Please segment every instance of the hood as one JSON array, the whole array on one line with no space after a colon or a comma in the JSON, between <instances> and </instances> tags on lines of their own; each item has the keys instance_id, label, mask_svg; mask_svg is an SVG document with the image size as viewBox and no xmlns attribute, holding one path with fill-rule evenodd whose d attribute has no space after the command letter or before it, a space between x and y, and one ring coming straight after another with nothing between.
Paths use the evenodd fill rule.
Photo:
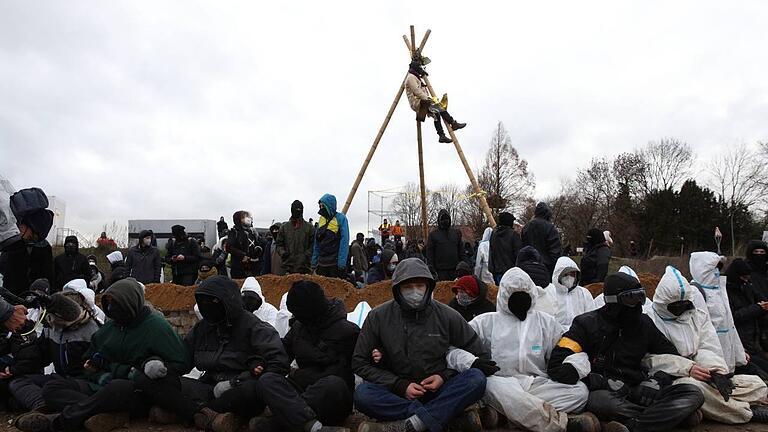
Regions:
<instances>
[{"instance_id":1,"label":"hood","mask_svg":"<svg viewBox=\"0 0 768 432\"><path fill-rule=\"evenodd\" d=\"M759 240L750 240L747 245L746 247L745 256L748 258L752 253L755 249L759 249L760 248L764 249L768 252L768 246L765 241Z\"/></svg>"},{"instance_id":2,"label":"hood","mask_svg":"<svg viewBox=\"0 0 768 432\"><path fill-rule=\"evenodd\" d=\"M527 292L531 297L531 305L529 313L535 309L536 301L538 296L536 286L527 273L520 268L514 267L507 271L502 277L499 286L496 305L497 309L502 313L514 317L509 309L508 304L510 296L515 292Z\"/></svg>"},{"instance_id":3,"label":"hood","mask_svg":"<svg viewBox=\"0 0 768 432\"><path fill-rule=\"evenodd\" d=\"M637 274L631 267L627 266L624 266L620 267L619 272L631 276L639 281L639 278Z\"/></svg>"},{"instance_id":4,"label":"hood","mask_svg":"<svg viewBox=\"0 0 768 432\"><path fill-rule=\"evenodd\" d=\"M403 303L398 285L407 280L415 278L422 278L427 279L427 293L425 294L426 300L421 308L425 308L432 300L432 294L434 291L436 283L426 264L421 260L417 258L409 258L399 262L392 276L392 287L393 297L398 304L403 308L410 308Z\"/></svg>"},{"instance_id":5,"label":"hood","mask_svg":"<svg viewBox=\"0 0 768 432\"><path fill-rule=\"evenodd\" d=\"M513 214L508 212L501 212L498 217L498 225L503 226L509 227L513 227L515 220L516 220Z\"/></svg>"},{"instance_id":6,"label":"hood","mask_svg":"<svg viewBox=\"0 0 768 432\"><path fill-rule=\"evenodd\" d=\"M139 234L138 240L138 244L140 247L144 247L143 243L143 239L146 237L151 237L152 235L152 231L148 230L142 230Z\"/></svg>"},{"instance_id":7,"label":"hood","mask_svg":"<svg viewBox=\"0 0 768 432\"><path fill-rule=\"evenodd\" d=\"M325 194L320 198L319 202L323 204L326 208L331 216L335 215L337 211L337 201L335 196L331 194Z\"/></svg>"},{"instance_id":8,"label":"hood","mask_svg":"<svg viewBox=\"0 0 768 432\"><path fill-rule=\"evenodd\" d=\"M317 323L325 319L325 315L329 309L329 302L322 287L318 284L312 281L306 280L301 280L293 283L288 292L286 300L287 309L296 319L305 324L312 323Z\"/></svg>"},{"instance_id":9,"label":"hood","mask_svg":"<svg viewBox=\"0 0 768 432\"><path fill-rule=\"evenodd\" d=\"M563 292L570 290L559 282L560 277L565 273L572 271L577 271L576 282L576 286L579 285L581 273L576 263L569 257L564 256L557 259L552 276L552 283L557 290Z\"/></svg>"},{"instance_id":10,"label":"hood","mask_svg":"<svg viewBox=\"0 0 768 432\"><path fill-rule=\"evenodd\" d=\"M79 247L79 243L77 237L75 236L70 235L65 237L65 244L69 243L73 243L76 247Z\"/></svg>"},{"instance_id":11,"label":"hood","mask_svg":"<svg viewBox=\"0 0 768 432\"><path fill-rule=\"evenodd\" d=\"M493 229L490 227L488 227L484 230L483 235L481 241L481 242L485 242L489 241L493 232Z\"/></svg>"},{"instance_id":12,"label":"hood","mask_svg":"<svg viewBox=\"0 0 768 432\"><path fill-rule=\"evenodd\" d=\"M692 280L704 288L719 288L720 284L719 279L719 271L717 267L720 262L726 259L713 252L704 251L702 252L693 252L690 257L689 264Z\"/></svg>"},{"instance_id":13,"label":"hood","mask_svg":"<svg viewBox=\"0 0 768 432\"><path fill-rule=\"evenodd\" d=\"M130 311L132 315L132 319L136 318L145 305L144 291L142 286L135 278L127 278L116 282L109 287L104 294L104 296L109 296L111 300L120 305L124 309Z\"/></svg>"},{"instance_id":14,"label":"hood","mask_svg":"<svg viewBox=\"0 0 768 432\"><path fill-rule=\"evenodd\" d=\"M262 289L258 281L255 277L247 277L244 282L241 289L241 294L245 292L253 292L257 294L261 297L263 301L266 301L264 296L262 292Z\"/></svg>"},{"instance_id":15,"label":"hood","mask_svg":"<svg viewBox=\"0 0 768 432\"><path fill-rule=\"evenodd\" d=\"M656 314L666 320L684 320L690 316L690 313L685 313L679 317L677 317L668 311L667 306L671 303L678 301L685 300L692 301L692 290L688 282L677 269L671 266L667 266L664 274L660 280L653 297L653 308Z\"/></svg>"},{"instance_id":16,"label":"hood","mask_svg":"<svg viewBox=\"0 0 768 432\"><path fill-rule=\"evenodd\" d=\"M591 228L587 234L587 240L586 242L589 247L594 247L598 245L605 244L606 240L604 233L600 229L596 228Z\"/></svg>"},{"instance_id":17,"label":"hood","mask_svg":"<svg viewBox=\"0 0 768 432\"><path fill-rule=\"evenodd\" d=\"M245 313L240 294L240 291L234 281L224 276L216 275L208 278L200 284L195 291L195 295L201 294L211 296L218 299L224 307L228 325L234 322Z\"/></svg>"},{"instance_id":18,"label":"hood","mask_svg":"<svg viewBox=\"0 0 768 432\"><path fill-rule=\"evenodd\" d=\"M534 216L548 221L551 219L552 213L550 207L544 202L540 202L535 206Z\"/></svg>"},{"instance_id":19,"label":"hood","mask_svg":"<svg viewBox=\"0 0 768 432\"><path fill-rule=\"evenodd\" d=\"M86 301L92 308L95 307L95 294L93 290L89 289L85 280L83 279L74 279L64 284L63 290L70 290L78 292L84 297Z\"/></svg>"},{"instance_id":20,"label":"hood","mask_svg":"<svg viewBox=\"0 0 768 432\"><path fill-rule=\"evenodd\" d=\"M242 225L241 221L243 217L250 215L251 214L247 211L243 210L240 210L233 213L233 224L238 227L241 227Z\"/></svg>"},{"instance_id":21,"label":"hood","mask_svg":"<svg viewBox=\"0 0 768 432\"><path fill-rule=\"evenodd\" d=\"M450 227L452 222L451 223L451 218L449 213L446 209L441 209L438 214L438 227L440 221L447 220L448 222L448 227Z\"/></svg>"},{"instance_id":22,"label":"hood","mask_svg":"<svg viewBox=\"0 0 768 432\"><path fill-rule=\"evenodd\" d=\"M517 266L520 266L521 263L527 263L531 262L540 263L541 261L541 256L538 251L538 250L531 246L526 246L521 248L518 254L516 262Z\"/></svg>"},{"instance_id":23,"label":"hood","mask_svg":"<svg viewBox=\"0 0 768 432\"><path fill-rule=\"evenodd\" d=\"M279 307L278 309L287 311L287 297L288 293L287 292L282 295Z\"/></svg>"},{"instance_id":24,"label":"hood","mask_svg":"<svg viewBox=\"0 0 768 432\"><path fill-rule=\"evenodd\" d=\"M728 267L725 272L728 278L728 282L735 282L742 276L750 275L752 271L751 267L747 261L741 258L736 258Z\"/></svg>"},{"instance_id":25,"label":"hood","mask_svg":"<svg viewBox=\"0 0 768 432\"><path fill-rule=\"evenodd\" d=\"M110 264L115 264L123 261L123 256L121 252L119 251L114 251L106 256L106 257Z\"/></svg>"}]
</instances>

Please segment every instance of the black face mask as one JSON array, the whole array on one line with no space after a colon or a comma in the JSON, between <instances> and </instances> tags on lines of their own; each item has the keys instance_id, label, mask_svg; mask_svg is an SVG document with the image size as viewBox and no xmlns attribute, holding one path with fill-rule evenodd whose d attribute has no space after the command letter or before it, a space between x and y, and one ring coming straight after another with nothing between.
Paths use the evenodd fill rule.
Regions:
<instances>
[{"instance_id":1,"label":"black face mask","mask_svg":"<svg viewBox=\"0 0 768 432\"><path fill-rule=\"evenodd\" d=\"M447 218L441 218L438 223L439 228L444 229L448 229L450 226L450 220Z\"/></svg>"},{"instance_id":2,"label":"black face mask","mask_svg":"<svg viewBox=\"0 0 768 432\"><path fill-rule=\"evenodd\" d=\"M621 329L630 329L639 327L641 318L643 313L642 304L631 307L618 304L607 304L607 314Z\"/></svg>"},{"instance_id":3,"label":"black face mask","mask_svg":"<svg viewBox=\"0 0 768 432\"><path fill-rule=\"evenodd\" d=\"M107 298L102 298L102 307L105 313L105 315L117 323L121 325L127 325L133 320L134 316L131 311L123 307L118 303L111 301Z\"/></svg>"},{"instance_id":4,"label":"black face mask","mask_svg":"<svg viewBox=\"0 0 768 432\"><path fill-rule=\"evenodd\" d=\"M303 218L303 208L300 206L293 206L291 209L291 217L295 219L298 219Z\"/></svg>"},{"instance_id":5,"label":"black face mask","mask_svg":"<svg viewBox=\"0 0 768 432\"><path fill-rule=\"evenodd\" d=\"M263 302L262 298L257 294L253 292L244 292L241 297L245 310L251 313L259 309Z\"/></svg>"},{"instance_id":6,"label":"black face mask","mask_svg":"<svg viewBox=\"0 0 768 432\"><path fill-rule=\"evenodd\" d=\"M755 270L762 271L762 272L766 271L767 266L766 264L768 260L768 255L764 254L752 254L750 257L750 261Z\"/></svg>"},{"instance_id":7,"label":"black face mask","mask_svg":"<svg viewBox=\"0 0 768 432\"><path fill-rule=\"evenodd\" d=\"M201 295L196 298L199 311L205 321L215 324L222 322L226 319L226 312L224 306L219 299L211 296Z\"/></svg>"},{"instance_id":8,"label":"black face mask","mask_svg":"<svg viewBox=\"0 0 768 432\"><path fill-rule=\"evenodd\" d=\"M673 302L667 305L667 310L674 315L678 317L682 315L685 312L689 310L693 310L695 307L692 301L686 300L681 300L679 301Z\"/></svg>"},{"instance_id":9,"label":"black face mask","mask_svg":"<svg viewBox=\"0 0 768 432\"><path fill-rule=\"evenodd\" d=\"M532 301L530 294L523 292L518 291L511 294L508 300L508 304L507 305L511 313L516 316L519 320L523 321L526 319L528 311L531 307Z\"/></svg>"},{"instance_id":10,"label":"black face mask","mask_svg":"<svg viewBox=\"0 0 768 432\"><path fill-rule=\"evenodd\" d=\"M320 210L319 208L318 214L322 216L327 219L330 219L331 217L329 213L324 205L321 205Z\"/></svg>"},{"instance_id":11,"label":"black face mask","mask_svg":"<svg viewBox=\"0 0 768 432\"><path fill-rule=\"evenodd\" d=\"M64 248L65 252L65 254L70 255L76 255L78 251L78 246L77 246L73 244L65 244Z\"/></svg>"}]
</instances>

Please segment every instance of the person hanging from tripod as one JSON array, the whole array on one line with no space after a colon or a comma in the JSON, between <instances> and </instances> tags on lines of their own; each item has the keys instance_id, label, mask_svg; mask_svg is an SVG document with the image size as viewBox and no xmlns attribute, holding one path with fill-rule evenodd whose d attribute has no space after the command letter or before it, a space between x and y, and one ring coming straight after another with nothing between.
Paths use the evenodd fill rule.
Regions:
<instances>
[{"instance_id":1,"label":"person hanging from tripod","mask_svg":"<svg viewBox=\"0 0 768 432\"><path fill-rule=\"evenodd\" d=\"M436 131L438 135L440 143L452 143L452 139L446 136L441 123L441 117L454 131L465 127L467 123L458 123L447 111L447 95L443 96L442 100L438 101L436 97L430 96L426 81L422 78L429 75L423 68L430 63L430 58L422 56L417 52L414 56L409 66L409 72L405 86L406 93L411 107L417 114L417 121L423 122L427 116L433 118Z\"/></svg>"}]
</instances>

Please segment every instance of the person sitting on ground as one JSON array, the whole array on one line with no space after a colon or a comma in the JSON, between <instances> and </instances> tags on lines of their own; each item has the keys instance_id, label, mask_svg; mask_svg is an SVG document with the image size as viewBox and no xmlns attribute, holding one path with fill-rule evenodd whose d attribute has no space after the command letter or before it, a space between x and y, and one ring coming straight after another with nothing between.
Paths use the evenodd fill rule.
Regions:
<instances>
[{"instance_id":1,"label":"person sitting on ground","mask_svg":"<svg viewBox=\"0 0 768 432\"><path fill-rule=\"evenodd\" d=\"M750 279L752 270L748 262L740 258L735 258L726 270L727 282L726 286L727 295L737 331L745 351L749 357L751 363L755 364L762 372L768 372L768 354L762 344L761 320L768 319L768 300L753 288Z\"/></svg>"},{"instance_id":2,"label":"person sitting on ground","mask_svg":"<svg viewBox=\"0 0 768 432\"><path fill-rule=\"evenodd\" d=\"M455 270L456 276L456 280L457 280L462 277L472 275L472 267L465 261L460 261L457 265Z\"/></svg>"},{"instance_id":3,"label":"person sitting on ground","mask_svg":"<svg viewBox=\"0 0 768 432\"><path fill-rule=\"evenodd\" d=\"M692 428L702 419L697 412L705 400L697 386L689 384L669 384L659 373L649 377L641 367L641 362L647 354L665 354L680 355L674 345L658 330L649 316L644 314L642 305L646 298L645 290L637 279L625 273L615 273L606 277L604 291L605 305L599 309L575 317L570 328L561 338L550 357L547 372L553 380L567 384L575 384L581 379L590 391L586 410L596 415L601 421L608 422L602 426L602 430L615 432L648 430L657 431L671 430L679 425ZM586 352L592 370L585 376L578 366L566 360L570 355Z\"/></svg>"},{"instance_id":4,"label":"person sitting on ground","mask_svg":"<svg viewBox=\"0 0 768 432\"><path fill-rule=\"evenodd\" d=\"M374 258L374 264L369 268L368 273L367 284L373 284L385 280L391 279L399 261L397 254L391 249L384 249L382 253Z\"/></svg>"},{"instance_id":5,"label":"person sitting on ground","mask_svg":"<svg viewBox=\"0 0 768 432\"><path fill-rule=\"evenodd\" d=\"M434 118L434 126L438 136L440 143L452 143L452 139L446 136L442 126L441 119L454 131L464 128L467 124L457 122L447 111L447 100L444 105L431 96L424 78L429 74L424 70L424 66L429 63L429 59L417 53L409 65L409 71L405 86L406 93L410 106L417 114L417 120L422 123L427 116Z\"/></svg>"},{"instance_id":6,"label":"person sitting on ground","mask_svg":"<svg viewBox=\"0 0 768 432\"><path fill-rule=\"evenodd\" d=\"M582 281L584 285L595 283L603 282L607 274L611 255L611 250L607 243L604 232L597 228L593 228L588 231L585 249L585 253L581 260L582 277Z\"/></svg>"},{"instance_id":7,"label":"person sitting on ground","mask_svg":"<svg viewBox=\"0 0 768 432\"><path fill-rule=\"evenodd\" d=\"M345 277L349 242L349 229L346 216L341 212L337 211L337 205L336 196L329 194L324 194L318 202L320 218L318 227L316 231L311 262L311 267L317 275L329 277Z\"/></svg>"},{"instance_id":8,"label":"person sitting on ground","mask_svg":"<svg viewBox=\"0 0 768 432\"><path fill-rule=\"evenodd\" d=\"M477 410L464 410L480 399L485 391L486 376L478 367L490 358L489 353L463 318L453 309L432 299L436 283L426 264L414 257L400 262L393 275L392 292L394 298L371 311L365 321L356 345L352 361L353 371L365 381L355 389L354 400L357 410L368 416L388 423L364 422L357 432L442 431L449 425L480 427ZM463 349L482 358L470 369L459 374L447 366L445 355L451 346ZM377 363L373 357L375 349L384 357Z\"/></svg>"},{"instance_id":9,"label":"person sitting on ground","mask_svg":"<svg viewBox=\"0 0 768 432\"><path fill-rule=\"evenodd\" d=\"M126 267L122 253L119 251L114 251L107 255L107 259L110 264L111 269L109 278L107 282L109 286L120 280L124 279L129 277L130 270Z\"/></svg>"},{"instance_id":10,"label":"person sitting on ground","mask_svg":"<svg viewBox=\"0 0 768 432\"><path fill-rule=\"evenodd\" d=\"M156 380L179 375L187 371L184 347L179 337L160 312L154 310L145 303L142 285L132 277L118 281L109 287L100 300L110 320L91 337L91 347L85 355L86 379L74 378L63 378L50 381L43 388L43 396L46 407L60 414L48 415L38 412L31 412L23 415L16 420L16 427L25 432L72 431L82 429L84 425L88 430L107 431L124 426L129 416L143 416L145 412L140 396L135 393L134 379Z\"/></svg>"},{"instance_id":11,"label":"person sitting on ground","mask_svg":"<svg viewBox=\"0 0 768 432\"><path fill-rule=\"evenodd\" d=\"M66 236L64 246L64 253L57 256L54 260L54 273L55 285L52 292L56 292L61 291L64 285L71 280L76 279L87 279L90 274L90 270L86 256L79 252L79 243L76 236Z\"/></svg>"},{"instance_id":12,"label":"person sitting on ground","mask_svg":"<svg viewBox=\"0 0 768 432\"><path fill-rule=\"evenodd\" d=\"M95 293L89 289L83 279L75 279L64 285L63 292L71 291L75 291L79 293L83 296L95 319L100 325L106 323L106 316L104 312L95 302Z\"/></svg>"},{"instance_id":13,"label":"person sitting on ground","mask_svg":"<svg viewBox=\"0 0 768 432\"><path fill-rule=\"evenodd\" d=\"M106 277L103 272L99 268L97 262L97 257L92 254L87 256L88 261L89 265L89 276L86 280L89 288L97 294L102 293L107 287L107 283Z\"/></svg>"},{"instance_id":14,"label":"person sitting on ground","mask_svg":"<svg viewBox=\"0 0 768 432\"><path fill-rule=\"evenodd\" d=\"M162 269L160 253L158 248L152 245L153 239L152 231L148 230L144 230L140 232L137 245L129 249L125 263L131 277L144 284L155 283L160 283L160 273Z\"/></svg>"},{"instance_id":15,"label":"person sitting on ground","mask_svg":"<svg viewBox=\"0 0 768 432\"><path fill-rule=\"evenodd\" d=\"M533 246L526 246L520 249L517 257L516 266L527 273L537 287L537 310L547 313L551 315L555 316L557 312L553 297L547 294L547 288L551 282L550 272L542 262L539 252Z\"/></svg>"},{"instance_id":16,"label":"person sitting on ground","mask_svg":"<svg viewBox=\"0 0 768 432\"><path fill-rule=\"evenodd\" d=\"M244 282L241 289L241 294L242 300L245 310L253 314L262 321L269 324L274 327L276 322L278 311L273 305L267 302L262 292L262 289L258 281L253 277L248 277Z\"/></svg>"},{"instance_id":17,"label":"person sitting on ground","mask_svg":"<svg viewBox=\"0 0 768 432\"><path fill-rule=\"evenodd\" d=\"M477 316L486 313L496 311L496 307L492 302L487 299L487 284L475 276L467 275L459 278L455 281L452 290L455 295L451 300L448 305L459 313L468 322Z\"/></svg>"},{"instance_id":18,"label":"person sitting on ground","mask_svg":"<svg viewBox=\"0 0 768 432\"><path fill-rule=\"evenodd\" d=\"M752 375L733 375L728 372L728 367L722 356L722 352L718 338L706 312L698 309L694 306L692 288L678 270L668 265L656 289L653 299L653 312L650 316L656 326L677 348L679 355L652 355L643 360L643 366L652 374L661 371L672 376L675 384L684 383L697 386L704 396L704 403L701 408L704 418L728 424L738 424L750 422L768 423L768 407L755 404L768 394L767 386L759 377Z\"/></svg>"},{"instance_id":19,"label":"person sitting on ground","mask_svg":"<svg viewBox=\"0 0 768 432\"><path fill-rule=\"evenodd\" d=\"M551 283L545 290L546 295L549 299L550 303L554 305L555 312L554 316L567 332L570 327L572 322L575 317L582 314L596 309L597 308L590 292L585 288L579 285L580 277L580 272L578 267L574 261L568 257L564 256L558 259L556 263L554 272L551 279Z\"/></svg>"},{"instance_id":20,"label":"person sitting on ground","mask_svg":"<svg viewBox=\"0 0 768 432\"><path fill-rule=\"evenodd\" d=\"M516 426L533 431L600 431L599 421L591 414L568 416L568 414L581 412L586 405L589 392L584 383L564 384L551 380L547 374L547 362L563 332L562 326L550 315L535 310L536 298L536 287L528 275L519 268L512 268L502 277L497 297L498 312L479 315L469 323L485 346L490 348L492 357L498 361L497 372L488 377L484 400L494 410L500 412ZM448 355L449 366L459 371L464 370L475 361L476 357L461 350L452 350ZM491 419L489 424L484 424L485 429L496 429Z\"/></svg>"},{"instance_id":21,"label":"person sitting on ground","mask_svg":"<svg viewBox=\"0 0 768 432\"><path fill-rule=\"evenodd\" d=\"M214 262L212 258L206 258L204 257L200 259L198 269L198 276L195 285L198 285L211 276L218 275L218 270L215 266Z\"/></svg>"}]
</instances>

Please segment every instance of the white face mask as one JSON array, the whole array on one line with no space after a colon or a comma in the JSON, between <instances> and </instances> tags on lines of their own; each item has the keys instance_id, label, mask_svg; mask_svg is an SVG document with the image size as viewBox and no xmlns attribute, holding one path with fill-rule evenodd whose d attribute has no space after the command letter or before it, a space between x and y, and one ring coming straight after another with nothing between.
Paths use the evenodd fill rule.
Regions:
<instances>
[{"instance_id":1,"label":"white face mask","mask_svg":"<svg viewBox=\"0 0 768 432\"><path fill-rule=\"evenodd\" d=\"M143 241L142 241L145 246L150 246L151 244L151 238L147 237L149 238L144 238Z\"/></svg>"},{"instance_id":2,"label":"white face mask","mask_svg":"<svg viewBox=\"0 0 768 432\"><path fill-rule=\"evenodd\" d=\"M400 291L402 296L404 300L407 305L413 308L420 306L425 296L426 292L426 285L421 284L417 285L415 284L402 287Z\"/></svg>"},{"instance_id":3,"label":"white face mask","mask_svg":"<svg viewBox=\"0 0 768 432\"><path fill-rule=\"evenodd\" d=\"M577 279L573 276L565 276L560 279L560 283L567 288L570 289L574 287L576 280Z\"/></svg>"},{"instance_id":4,"label":"white face mask","mask_svg":"<svg viewBox=\"0 0 768 432\"><path fill-rule=\"evenodd\" d=\"M252 218L250 217L246 217L241 219L241 222L243 226L250 227L252 224Z\"/></svg>"}]
</instances>

